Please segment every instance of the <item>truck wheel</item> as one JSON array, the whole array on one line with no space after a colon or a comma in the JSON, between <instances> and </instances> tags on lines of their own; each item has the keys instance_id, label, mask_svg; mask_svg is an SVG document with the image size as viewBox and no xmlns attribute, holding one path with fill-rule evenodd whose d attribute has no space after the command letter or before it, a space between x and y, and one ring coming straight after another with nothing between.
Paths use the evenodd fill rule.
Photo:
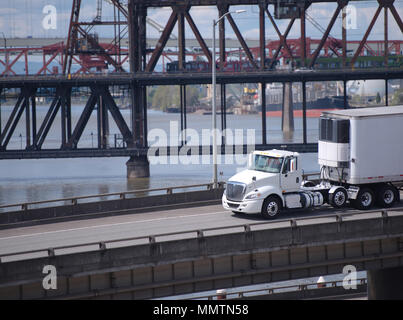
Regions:
<instances>
[{"instance_id":1,"label":"truck wheel","mask_svg":"<svg viewBox=\"0 0 403 320\"><path fill-rule=\"evenodd\" d=\"M353 200L352 203L354 207L360 210L367 210L371 208L373 206L374 202L374 194L372 190L368 188L363 188L358 192L357 197L357 199Z\"/></svg>"},{"instance_id":2,"label":"truck wheel","mask_svg":"<svg viewBox=\"0 0 403 320\"><path fill-rule=\"evenodd\" d=\"M396 191L394 187L389 185L384 185L379 188L379 189L376 196L376 204L382 207L388 208L392 206L396 200Z\"/></svg>"},{"instance_id":3,"label":"truck wheel","mask_svg":"<svg viewBox=\"0 0 403 320\"><path fill-rule=\"evenodd\" d=\"M266 198L262 206L262 210L261 213L264 218L269 219L274 219L280 212L282 208L282 204L280 199L278 197L274 196L268 196L270 197Z\"/></svg>"},{"instance_id":4,"label":"truck wheel","mask_svg":"<svg viewBox=\"0 0 403 320\"><path fill-rule=\"evenodd\" d=\"M329 204L333 206L335 208L340 208L344 207L347 201L348 197L347 191L342 187L338 187L333 193L329 193Z\"/></svg>"}]
</instances>

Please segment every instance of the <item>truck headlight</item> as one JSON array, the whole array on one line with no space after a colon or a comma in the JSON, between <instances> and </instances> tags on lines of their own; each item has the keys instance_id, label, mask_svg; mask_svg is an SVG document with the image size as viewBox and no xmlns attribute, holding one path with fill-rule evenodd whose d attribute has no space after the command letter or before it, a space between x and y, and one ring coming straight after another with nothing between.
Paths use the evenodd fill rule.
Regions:
<instances>
[{"instance_id":1,"label":"truck headlight","mask_svg":"<svg viewBox=\"0 0 403 320\"><path fill-rule=\"evenodd\" d=\"M245 200L248 200L255 199L261 196L261 194L259 193L252 193L245 197Z\"/></svg>"}]
</instances>

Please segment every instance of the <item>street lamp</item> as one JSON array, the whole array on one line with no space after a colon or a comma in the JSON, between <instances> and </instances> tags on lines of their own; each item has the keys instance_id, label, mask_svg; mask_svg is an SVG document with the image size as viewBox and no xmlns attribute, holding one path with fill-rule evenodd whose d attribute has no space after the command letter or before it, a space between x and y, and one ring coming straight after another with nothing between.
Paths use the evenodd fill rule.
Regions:
<instances>
[{"instance_id":1,"label":"street lamp","mask_svg":"<svg viewBox=\"0 0 403 320\"><path fill-rule=\"evenodd\" d=\"M7 40L5 36L4 32L0 32L2 35L4 40L5 54L6 72L6 76L8 73L7 69L8 67L8 61L7 46Z\"/></svg>"},{"instance_id":2,"label":"street lamp","mask_svg":"<svg viewBox=\"0 0 403 320\"><path fill-rule=\"evenodd\" d=\"M219 20L213 20L213 26L212 49L212 85L212 119L213 141L213 187L216 188L218 183L217 178L217 134L216 129L217 131L216 112L216 59L215 32L215 28L218 22L224 18L229 14L234 13L239 14L244 12L247 10L237 10L235 11L231 11L226 13L217 19Z\"/></svg>"}]
</instances>

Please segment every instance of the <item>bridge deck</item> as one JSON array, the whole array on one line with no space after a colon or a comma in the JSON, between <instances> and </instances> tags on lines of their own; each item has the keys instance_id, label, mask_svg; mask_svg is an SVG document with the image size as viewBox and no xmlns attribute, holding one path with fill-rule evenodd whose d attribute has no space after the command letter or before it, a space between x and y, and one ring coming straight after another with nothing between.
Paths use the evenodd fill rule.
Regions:
<instances>
[{"instance_id":1,"label":"bridge deck","mask_svg":"<svg viewBox=\"0 0 403 320\"><path fill-rule=\"evenodd\" d=\"M73 75L69 78L63 75L50 75L12 76L0 77L0 86L5 87L22 87L25 85L33 85L37 87L78 86L88 86L100 84L109 85L121 85L133 83L141 86L150 85L173 85L206 84L211 83L212 76L210 72L188 73L184 72L164 73L139 72L137 73L113 73L105 75ZM401 79L403 76L403 68L388 68L360 69L332 69L330 73L329 70L302 70L297 72L288 70L237 72L217 72L217 83L259 83L263 81L268 83L273 82L332 81L366 80L375 79Z\"/></svg>"},{"instance_id":2,"label":"bridge deck","mask_svg":"<svg viewBox=\"0 0 403 320\"><path fill-rule=\"evenodd\" d=\"M259 216L240 216L225 212L218 206L158 212L99 219L83 222L72 222L9 230L0 232L0 246L3 256L0 265L0 297L19 299L46 298L55 297L68 299L89 298L118 298L144 299L263 283L341 273L345 265L350 264L361 270L402 266L403 260L401 246L403 219L401 202L398 207L390 209L387 213L379 210L359 213L346 209L338 211L338 215L325 215L335 210L330 208L286 213L277 221L263 224ZM48 291L42 289L43 266L49 264L57 266L58 290ZM42 248L42 254L14 257L14 261L8 259L12 253ZM136 240L121 239L128 236L135 236ZM71 248L56 248L60 244ZM137 242L140 235L143 241Z\"/></svg>"},{"instance_id":3,"label":"bridge deck","mask_svg":"<svg viewBox=\"0 0 403 320\"><path fill-rule=\"evenodd\" d=\"M266 222L259 214L253 215L237 215L224 210L221 205L211 205L198 207L170 210L166 209L149 213L126 214L124 215L86 220L64 222L4 230L0 230L0 255L26 251L98 242L103 242L134 237L144 237L161 234L191 231L196 229L223 228L239 226L239 230L235 228L208 232L206 235L219 235L241 231L246 223ZM320 218L320 216L337 213L353 214L361 211L345 208L337 210L329 206L305 210L293 210L283 213L281 217L271 225L264 225L259 228L282 228L290 226L289 220L294 218L309 217L316 218L315 223L333 222L335 218ZM158 240L175 240L195 236L191 234L179 234L160 238ZM403 201L394 208L403 208ZM145 239L141 239L136 244L144 243ZM365 211L361 216L365 218ZM304 224L310 223L308 219Z\"/></svg>"}]
</instances>

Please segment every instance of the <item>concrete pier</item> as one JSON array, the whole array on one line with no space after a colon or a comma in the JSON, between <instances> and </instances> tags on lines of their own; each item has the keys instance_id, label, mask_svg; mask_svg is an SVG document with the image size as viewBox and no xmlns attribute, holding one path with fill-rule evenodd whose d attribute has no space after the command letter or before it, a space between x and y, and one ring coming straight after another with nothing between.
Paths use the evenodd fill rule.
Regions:
<instances>
[{"instance_id":1,"label":"concrete pier","mask_svg":"<svg viewBox=\"0 0 403 320\"><path fill-rule=\"evenodd\" d=\"M149 177L150 176L149 163L147 156L131 156L129 160L126 162L127 170L127 177L128 179Z\"/></svg>"},{"instance_id":2,"label":"concrete pier","mask_svg":"<svg viewBox=\"0 0 403 320\"><path fill-rule=\"evenodd\" d=\"M283 133L290 133L294 132L294 124L293 107L292 88L292 84L291 82L287 82L283 84L283 97L282 118L282 129Z\"/></svg>"},{"instance_id":3,"label":"concrete pier","mask_svg":"<svg viewBox=\"0 0 403 320\"><path fill-rule=\"evenodd\" d=\"M367 271L368 293L368 300L403 300L403 267L394 267L396 268L391 268L371 270Z\"/></svg>"}]
</instances>

